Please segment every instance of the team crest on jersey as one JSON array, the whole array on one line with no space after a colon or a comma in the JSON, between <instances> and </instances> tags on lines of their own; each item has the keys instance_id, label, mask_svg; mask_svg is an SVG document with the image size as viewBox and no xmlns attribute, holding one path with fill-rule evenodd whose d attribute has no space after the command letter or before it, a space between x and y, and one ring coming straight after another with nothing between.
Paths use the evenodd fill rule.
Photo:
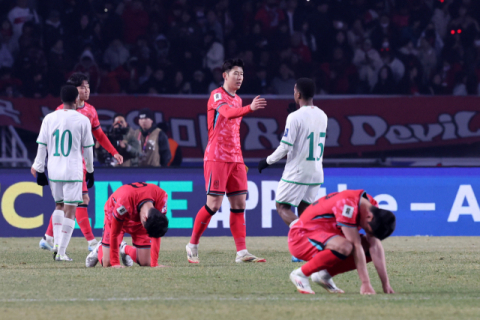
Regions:
<instances>
[{"instance_id":1,"label":"team crest on jersey","mask_svg":"<svg viewBox=\"0 0 480 320\"><path fill-rule=\"evenodd\" d=\"M288 135L289 130L290 129L286 128L284 133L284 137L287 137Z\"/></svg>"},{"instance_id":2,"label":"team crest on jersey","mask_svg":"<svg viewBox=\"0 0 480 320\"><path fill-rule=\"evenodd\" d=\"M342 216L349 218L352 218L354 210L355 209L351 206L346 205L345 204L342 212Z\"/></svg>"},{"instance_id":3,"label":"team crest on jersey","mask_svg":"<svg viewBox=\"0 0 480 320\"><path fill-rule=\"evenodd\" d=\"M120 207L116 209L119 215L125 215L123 214L127 213L127 210L126 209L123 205L121 206Z\"/></svg>"},{"instance_id":4,"label":"team crest on jersey","mask_svg":"<svg viewBox=\"0 0 480 320\"><path fill-rule=\"evenodd\" d=\"M214 95L214 102L216 102L220 100L222 98L221 93L217 93L215 94Z\"/></svg>"}]
</instances>

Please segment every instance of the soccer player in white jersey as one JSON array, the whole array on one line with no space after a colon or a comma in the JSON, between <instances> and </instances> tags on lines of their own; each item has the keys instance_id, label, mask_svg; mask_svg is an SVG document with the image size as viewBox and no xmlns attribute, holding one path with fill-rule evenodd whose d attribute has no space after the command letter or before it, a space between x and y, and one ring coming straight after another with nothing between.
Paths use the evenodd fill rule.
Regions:
<instances>
[{"instance_id":1,"label":"soccer player in white jersey","mask_svg":"<svg viewBox=\"0 0 480 320\"><path fill-rule=\"evenodd\" d=\"M298 220L291 207L298 207L298 216L315 200L320 187L324 180L322 163L328 119L324 111L313 105L313 99L315 91L315 85L312 79L304 78L299 78L296 83L294 89L294 100L301 107L290 114L287 118L285 131L279 146L269 157L260 161L258 168L260 172L267 167L277 162L287 155L287 160L281 181L279 183L276 194L276 207L279 214L285 223L291 227Z\"/></svg>"},{"instance_id":2,"label":"soccer player in white jersey","mask_svg":"<svg viewBox=\"0 0 480 320\"><path fill-rule=\"evenodd\" d=\"M71 238L75 224L75 212L77 204L83 202L82 197L83 170L82 161L82 149L87 169L86 180L88 189L94 185L93 164L93 149L94 143L91 131L91 124L87 117L76 111L76 102L78 95L78 89L72 85L67 85L61 88L61 97L63 104L63 109L52 112L44 118L37 141L38 145L37 155L31 170L32 175L37 178L37 183L42 186L50 184L52 194L56 204L55 210L52 217L54 237L54 260L59 261L73 261L66 254L66 249ZM48 180L45 172L45 160L48 151Z\"/></svg>"}]
</instances>

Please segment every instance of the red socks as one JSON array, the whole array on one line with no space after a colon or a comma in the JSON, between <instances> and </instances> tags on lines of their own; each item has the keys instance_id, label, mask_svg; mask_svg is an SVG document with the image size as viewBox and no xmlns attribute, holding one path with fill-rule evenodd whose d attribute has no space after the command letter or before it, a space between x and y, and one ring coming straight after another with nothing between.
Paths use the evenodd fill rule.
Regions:
<instances>
[{"instance_id":1,"label":"red socks","mask_svg":"<svg viewBox=\"0 0 480 320\"><path fill-rule=\"evenodd\" d=\"M98 251L98 260L103 267L103 247L104 246L100 245Z\"/></svg>"},{"instance_id":2,"label":"red socks","mask_svg":"<svg viewBox=\"0 0 480 320\"><path fill-rule=\"evenodd\" d=\"M86 206L78 206L76 210L76 214L75 215L77 222L80 227L81 230L87 241L90 241L94 239L94 237L90 224L88 215L88 211Z\"/></svg>"},{"instance_id":3,"label":"red socks","mask_svg":"<svg viewBox=\"0 0 480 320\"><path fill-rule=\"evenodd\" d=\"M347 257L335 251L329 250L324 250L315 255L312 259L301 267L301 269L305 276L309 276L313 273L324 269L328 270L340 262L346 259Z\"/></svg>"},{"instance_id":4,"label":"red socks","mask_svg":"<svg viewBox=\"0 0 480 320\"><path fill-rule=\"evenodd\" d=\"M328 273L333 277L339 274L351 271L356 269L356 267L353 255L350 255L348 258L341 263L337 264L334 266L327 269ZM366 256L366 262L368 263L372 261L371 257L370 256Z\"/></svg>"},{"instance_id":5,"label":"red socks","mask_svg":"<svg viewBox=\"0 0 480 320\"><path fill-rule=\"evenodd\" d=\"M125 253L131 257L134 262L137 262L137 249L135 247L127 245L126 247L125 245Z\"/></svg>"},{"instance_id":6,"label":"red socks","mask_svg":"<svg viewBox=\"0 0 480 320\"><path fill-rule=\"evenodd\" d=\"M208 226L209 223L213 214L216 214L206 205L200 209L196 216L193 228L193 230L190 242L192 244L198 244L200 238Z\"/></svg>"},{"instance_id":7,"label":"red socks","mask_svg":"<svg viewBox=\"0 0 480 320\"><path fill-rule=\"evenodd\" d=\"M52 218L53 214L50 218L49 224L47 228L47 230L45 234L51 237L54 237L53 230Z\"/></svg>"},{"instance_id":8,"label":"red socks","mask_svg":"<svg viewBox=\"0 0 480 320\"><path fill-rule=\"evenodd\" d=\"M230 218L230 228L232 235L234 239L237 250L237 252L246 249L246 244L245 240L246 236L246 229L244 213L244 209L231 209Z\"/></svg>"}]
</instances>

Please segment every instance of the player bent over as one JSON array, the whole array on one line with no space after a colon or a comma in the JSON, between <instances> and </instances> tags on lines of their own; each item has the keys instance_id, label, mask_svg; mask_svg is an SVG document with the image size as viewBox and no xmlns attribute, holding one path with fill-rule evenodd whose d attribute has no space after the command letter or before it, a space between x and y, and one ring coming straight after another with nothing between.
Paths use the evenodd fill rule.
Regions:
<instances>
[{"instance_id":1,"label":"player bent over","mask_svg":"<svg viewBox=\"0 0 480 320\"><path fill-rule=\"evenodd\" d=\"M104 267L112 267L117 268L121 267L119 259L119 249L124 233L129 233L132 237L133 247L122 243L122 259L127 266L131 266L132 260L143 266L158 266L158 254L160 247L160 237L164 236L168 229L168 220L165 215L167 211L167 193L156 185L139 182L124 185L118 189L110 196L105 205L105 215L103 235L101 242L86 258L86 267L94 267L99 260Z\"/></svg>"},{"instance_id":2,"label":"player bent over","mask_svg":"<svg viewBox=\"0 0 480 320\"><path fill-rule=\"evenodd\" d=\"M89 98L90 92L88 77L81 73L73 73L68 80L67 83L76 87L79 92L76 105L76 110L85 116L90 120L92 133L101 146L107 150L120 164L123 162L123 158L115 149L101 128L97 112L94 106L86 102ZM88 243L88 250L91 251L98 243L94 236L90 225L87 208L89 203L88 189L85 183L85 179L83 179L84 182L82 192L82 196L83 202L76 207L75 217L80 228ZM53 236L54 236L53 232L52 215L45 236L39 241L39 248L47 250L52 250ZM62 109L64 105L60 105L57 109L58 110ZM84 166L84 175L86 175L86 171Z\"/></svg>"},{"instance_id":3,"label":"player bent over","mask_svg":"<svg viewBox=\"0 0 480 320\"><path fill-rule=\"evenodd\" d=\"M207 117L208 121L208 143L205 151L204 162L204 172L207 195L206 205L199 210L195 219L191 240L186 246L187 258L190 263L199 263L198 252L199 240L209 223L212 216L220 209L225 193L231 205L230 220L230 229L235 242L237 253L235 261L239 263L246 262L265 262L265 259L259 258L251 254L247 250L245 241L246 235L245 217L246 197L248 190L246 168L244 164L240 143L240 125L243 116L260 109L266 108L266 100L257 96L250 105L242 107L242 100L236 93L240 88L243 81L243 61L238 59L224 61L223 70L224 85L212 91L208 103Z\"/></svg>"},{"instance_id":4,"label":"player bent over","mask_svg":"<svg viewBox=\"0 0 480 320\"><path fill-rule=\"evenodd\" d=\"M48 172L52 194L57 206L52 216L54 240L54 260L59 261L73 261L66 254L66 249L71 238L75 224L75 213L77 204L83 202L82 197L83 170L82 161L82 149L83 147L87 174L86 178L88 189L94 185L93 166L93 140L90 122L87 117L75 111L78 92L77 88L68 84L61 89L61 97L63 104L63 109L51 113L44 118L37 141L39 145L37 155L31 170L32 175L37 177L37 184L44 186L49 184L45 172L45 159L48 148Z\"/></svg>"},{"instance_id":5,"label":"player bent over","mask_svg":"<svg viewBox=\"0 0 480 320\"><path fill-rule=\"evenodd\" d=\"M360 290L360 294L376 294L371 286L366 263L373 260L385 293L394 293L390 285L387 273L384 251L381 241L391 235L395 229L396 219L392 212L378 208L376 201L363 190L346 190L342 192L330 194L318 200L308 207L296 223L291 227L288 237L289 249L292 255L308 262L301 267L291 272L290 279L300 293L309 294L314 294L310 286L308 277L332 293L343 293L343 291L337 288L330 277L335 275L356 269L362 284ZM366 238L359 234L360 228L366 232Z\"/></svg>"}]
</instances>

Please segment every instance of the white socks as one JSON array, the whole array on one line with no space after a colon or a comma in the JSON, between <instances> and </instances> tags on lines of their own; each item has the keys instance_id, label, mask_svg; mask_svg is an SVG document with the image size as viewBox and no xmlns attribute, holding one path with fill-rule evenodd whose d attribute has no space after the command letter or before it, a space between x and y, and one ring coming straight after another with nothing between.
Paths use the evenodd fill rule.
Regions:
<instances>
[{"instance_id":1,"label":"white socks","mask_svg":"<svg viewBox=\"0 0 480 320\"><path fill-rule=\"evenodd\" d=\"M68 245L72 235L75 225L75 220L64 217L63 223L61 231L61 238L59 246L58 254L61 255L65 255L66 249Z\"/></svg>"},{"instance_id":2,"label":"white socks","mask_svg":"<svg viewBox=\"0 0 480 320\"><path fill-rule=\"evenodd\" d=\"M58 250L58 247L60 243L62 237L61 232L64 219L64 211L60 210L55 210L52 215L52 222L54 238L54 250Z\"/></svg>"},{"instance_id":3,"label":"white socks","mask_svg":"<svg viewBox=\"0 0 480 320\"><path fill-rule=\"evenodd\" d=\"M192 249L198 249L198 244L194 244L188 243L188 246Z\"/></svg>"},{"instance_id":4,"label":"white socks","mask_svg":"<svg viewBox=\"0 0 480 320\"><path fill-rule=\"evenodd\" d=\"M302 272L301 268L299 268L295 270L296 275L306 278L307 278L305 274Z\"/></svg>"}]
</instances>

